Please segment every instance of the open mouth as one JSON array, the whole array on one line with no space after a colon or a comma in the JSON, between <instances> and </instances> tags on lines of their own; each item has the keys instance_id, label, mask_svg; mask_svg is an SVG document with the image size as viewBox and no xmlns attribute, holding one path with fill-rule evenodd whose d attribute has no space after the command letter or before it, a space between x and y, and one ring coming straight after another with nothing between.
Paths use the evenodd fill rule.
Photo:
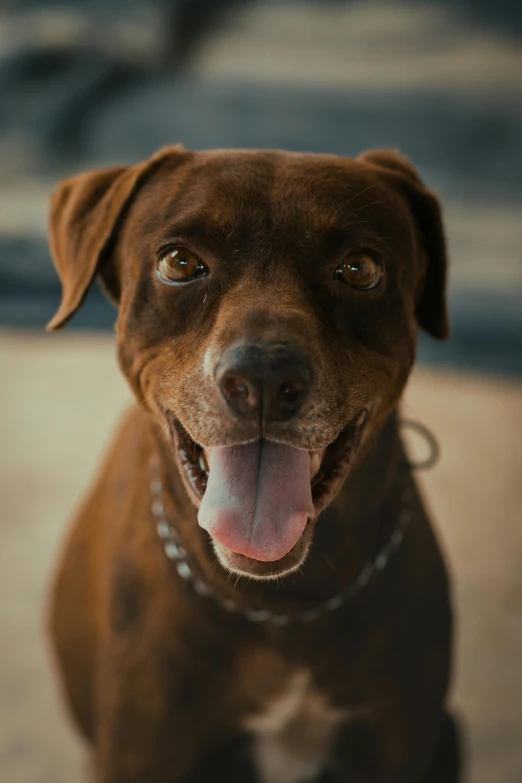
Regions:
<instances>
[{"instance_id":1,"label":"open mouth","mask_svg":"<svg viewBox=\"0 0 522 783\"><path fill-rule=\"evenodd\" d=\"M194 441L171 412L167 413L170 431L182 478L189 495L199 510L199 523L210 535L215 551L223 565L233 572L266 579L288 573L298 567L306 556L311 536L311 521L332 501L345 479L368 419L368 409L362 408L335 440L326 448L308 451L268 440L260 440L247 444L206 449Z\"/></svg>"}]
</instances>

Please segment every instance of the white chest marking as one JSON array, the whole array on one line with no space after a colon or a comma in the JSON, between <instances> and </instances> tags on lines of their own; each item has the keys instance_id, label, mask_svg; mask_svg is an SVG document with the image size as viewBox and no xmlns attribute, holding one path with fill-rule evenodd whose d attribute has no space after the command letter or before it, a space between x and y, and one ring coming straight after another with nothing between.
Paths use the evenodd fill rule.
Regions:
<instances>
[{"instance_id":1,"label":"white chest marking","mask_svg":"<svg viewBox=\"0 0 522 783\"><path fill-rule=\"evenodd\" d=\"M264 712L248 718L244 727L254 735L254 756L262 783L305 783L313 779L325 765L335 736L336 727L348 717L347 711L330 708L322 694L312 686L309 671L299 671L290 678L287 690L267 706Z\"/></svg>"}]
</instances>

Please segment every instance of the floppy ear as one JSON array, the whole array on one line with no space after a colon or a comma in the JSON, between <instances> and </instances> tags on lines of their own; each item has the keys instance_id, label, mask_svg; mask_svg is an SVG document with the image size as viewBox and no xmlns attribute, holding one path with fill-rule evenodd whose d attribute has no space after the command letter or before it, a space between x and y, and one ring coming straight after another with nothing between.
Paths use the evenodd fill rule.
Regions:
<instances>
[{"instance_id":1,"label":"floppy ear","mask_svg":"<svg viewBox=\"0 0 522 783\"><path fill-rule=\"evenodd\" d=\"M113 248L115 236L133 197L139 188L165 158L185 151L180 146L161 149L156 155L143 163L132 167L115 167L76 176L61 183L52 196L50 216L50 243L53 259L62 284L62 300L58 310L47 326L47 331L62 328L81 305L97 273L101 276L104 287L111 298L117 301L119 296L119 285L105 263Z\"/></svg>"},{"instance_id":2,"label":"floppy ear","mask_svg":"<svg viewBox=\"0 0 522 783\"><path fill-rule=\"evenodd\" d=\"M394 150L374 150L363 154L357 159L384 170L394 177L396 184L408 199L412 213L418 228L424 252L427 258L427 268L417 300L416 309L417 320L421 327L435 338L446 339L450 332L446 301L447 260L445 239L440 205L438 199L424 184L412 164L404 157Z\"/></svg>"}]
</instances>

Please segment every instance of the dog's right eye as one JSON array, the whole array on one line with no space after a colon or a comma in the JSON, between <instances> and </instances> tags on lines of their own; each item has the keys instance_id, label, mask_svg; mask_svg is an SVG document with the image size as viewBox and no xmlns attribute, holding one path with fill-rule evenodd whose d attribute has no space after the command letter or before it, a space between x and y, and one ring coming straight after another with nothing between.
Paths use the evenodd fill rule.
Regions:
<instances>
[{"instance_id":1,"label":"dog's right eye","mask_svg":"<svg viewBox=\"0 0 522 783\"><path fill-rule=\"evenodd\" d=\"M192 281L198 278L207 276L210 270L197 255L190 250L184 247L171 247L159 257L157 269L157 275L159 280L164 283L176 285Z\"/></svg>"},{"instance_id":2,"label":"dog's right eye","mask_svg":"<svg viewBox=\"0 0 522 783\"><path fill-rule=\"evenodd\" d=\"M336 271L336 278L340 280L353 288L364 291L375 288L379 283L383 275L383 270L380 264L372 257L365 253L352 253L343 261Z\"/></svg>"}]
</instances>

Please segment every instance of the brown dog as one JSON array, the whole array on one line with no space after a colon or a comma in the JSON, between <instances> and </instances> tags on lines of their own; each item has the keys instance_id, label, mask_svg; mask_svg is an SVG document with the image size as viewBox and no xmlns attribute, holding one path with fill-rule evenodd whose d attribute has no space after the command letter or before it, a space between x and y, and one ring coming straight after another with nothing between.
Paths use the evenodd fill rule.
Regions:
<instances>
[{"instance_id":1,"label":"brown dog","mask_svg":"<svg viewBox=\"0 0 522 783\"><path fill-rule=\"evenodd\" d=\"M441 340L448 334L445 300L446 255L439 205L408 162L394 152L374 151L352 160L332 156L246 151L191 152L172 146L143 164L82 175L63 183L52 200L51 247L63 286L63 301L49 328L60 328L76 312L96 275L119 310L117 329L119 363L137 399L70 534L55 587L51 629L67 695L76 723L93 745L98 783L212 783L336 781L346 783L449 783L457 779L455 733L444 708L450 668L451 618L446 571L398 436L397 406L414 361L418 325Z\"/></svg>"}]
</instances>

